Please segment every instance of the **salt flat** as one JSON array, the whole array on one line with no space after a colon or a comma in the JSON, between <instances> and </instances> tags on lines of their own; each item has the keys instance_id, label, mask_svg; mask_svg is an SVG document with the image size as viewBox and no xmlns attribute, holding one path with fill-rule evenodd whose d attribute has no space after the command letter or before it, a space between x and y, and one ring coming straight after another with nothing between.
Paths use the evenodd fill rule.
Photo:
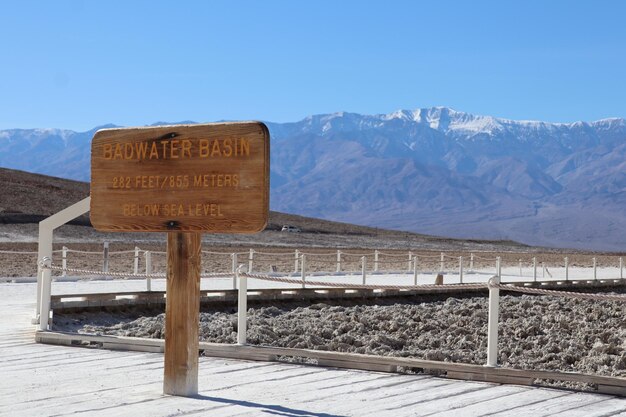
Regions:
<instances>
[{"instance_id":1,"label":"salt flat","mask_svg":"<svg viewBox=\"0 0 626 417\"><path fill-rule=\"evenodd\" d=\"M267 415L292 416L344 416L507 415L539 417L544 415L591 416L626 415L626 399L597 394L572 392L562 390L449 380L425 375L413 376L274 363L200 358L199 395L193 399L162 395L163 355L154 353L124 352L34 344L34 327L30 323L34 308L35 284L0 284L0 404L0 415L17 416L90 415L144 415L157 416L190 415L247 416ZM116 281L63 283L62 291L83 292L106 286L109 291L121 290L124 282Z\"/></svg>"}]
</instances>

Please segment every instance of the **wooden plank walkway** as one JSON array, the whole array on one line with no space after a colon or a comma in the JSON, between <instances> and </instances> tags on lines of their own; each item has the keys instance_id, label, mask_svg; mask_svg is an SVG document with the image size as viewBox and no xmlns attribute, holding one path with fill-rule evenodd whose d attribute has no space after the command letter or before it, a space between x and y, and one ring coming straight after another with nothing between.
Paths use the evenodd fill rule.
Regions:
<instances>
[{"instance_id":1,"label":"wooden plank walkway","mask_svg":"<svg viewBox=\"0 0 626 417\"><path fill-rule=\"evenodd\" d=\"M626 415L626 399L597 394L579 393L561 390L450 380L421 375L415 376L272 363L210 358L200 358L199 397L183 398L162 395L163 355L156 353L109 351L39 344L34 343L34 329L30 322L34 309L35 286L31 284L0 284L0 415L15 416L58 416L63 415L128 416L141 415L160 416L189 415L314 417L319 416L480 416L484 415L547 416L595 416Z\"/></svg>"}]
</instances>

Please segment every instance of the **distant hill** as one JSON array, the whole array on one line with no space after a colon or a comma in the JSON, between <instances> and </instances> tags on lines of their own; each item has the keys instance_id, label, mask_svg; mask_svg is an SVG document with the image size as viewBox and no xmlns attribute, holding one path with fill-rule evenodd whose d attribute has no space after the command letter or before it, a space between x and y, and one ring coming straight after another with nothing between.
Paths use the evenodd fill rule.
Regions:
<instances>
[{"instance_id":1,"label":"distant hill","mask_svg":"<svg viewBox=\"0 0 626 417\"><path fill-rule=\"evenodd\" d=\"M459 112L444 106L378 115L340 113L312 116L295 123L267 123L272 137L271 160L271 204L273 210L357 224L462 238L509 239L535 245L623 251L626 247L626 122L622 119L607 119L594 122L558 123L508 120ZM17 129L0 131L0 166L82 180L89 180L90 139L95 131L78 132L56 129Z\"/></svg>"},{"instance_id":2,"label":"distant hill","mask_svg":"<svg viewBox=\"0 0 626 417\"><path fill-rule=\"evenodd\" d=\"M257 235L215 235L214 244L236 244L272 246L318 247L429 248L440 250L450 250L471 248L475 250L528 250L527 246L507 241L468 241L348 224L271 211L269 220L266 230ZM0 210L0 224L16 224L35 223L89 196L89 187L88 183L14 170L0 168L0 182L3 186ZM82 240L91 239L95 241L116 239L127 240L145 240L147 234L158 240L163 238L163 234L129 233L108 233L100 234L91 232L74 232L74 236ZM301 229L300 233L280 233L283 225L295 226ZM87 214L71 223L84 226L91 226ZM25 235L31 233L25 230ZM225 238L231 236L231 240Z\"/></svg>"}]
</instances>

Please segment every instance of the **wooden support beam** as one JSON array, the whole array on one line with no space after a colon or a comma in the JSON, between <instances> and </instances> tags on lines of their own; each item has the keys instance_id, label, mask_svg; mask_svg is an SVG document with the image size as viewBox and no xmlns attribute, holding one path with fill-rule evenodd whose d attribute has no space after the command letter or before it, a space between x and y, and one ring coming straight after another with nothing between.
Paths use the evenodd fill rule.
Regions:
<instances>
[{"instance_id":1,"label":"wooden support beam","mask_svg":"<svg viewBox=\"0 0 626 417\"><path fill-rule=\"evenodd\" d=\"M198 365L199 331L200 274L201 264L201 234L193 233L169 232L167 240L167 268L165 338L164 382L163 389L164 394L183 396L193 396L198 394Z\"/></svg>"}]
</instances>

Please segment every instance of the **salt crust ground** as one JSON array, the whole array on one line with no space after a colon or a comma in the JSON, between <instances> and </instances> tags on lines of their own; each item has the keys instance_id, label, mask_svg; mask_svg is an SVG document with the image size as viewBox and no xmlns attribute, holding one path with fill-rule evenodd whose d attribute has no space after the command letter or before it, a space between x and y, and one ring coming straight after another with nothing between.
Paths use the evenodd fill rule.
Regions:
<instances>
[{"instance_id":1,"label":"salt crust ground","mask_svg":"<svg viewBox=\"0 0 626 417\"><path fill-rule=\"evenodd\" d=\"M486 357L487 300L481 297L439 299L431 297L409 303L401 299L379 300L373 305L358 305L354 302L309 305L287 304L249 309L248 343L252 344L410 357L468 363L485 364ZM501 301L501 320L499 350L501 365L517 368L573 371L603 375L626 376L626 328L623 303L606 301L601 302L551 297L524 296L504 296ZM89 314L56 317L59 329L101 334L162 338L164 329L164 314L142 316L146 311L129 311L125 313L110 313L105 316ZM237 319L234 307L203 312L201 316L201 339L209 342L236 343Z\"/></svg>"},{"instance_id":2,"label":"salt crust ground","mask_svg":"<svg viewBox=\"0 0 626 417\"><path fill-rule=\"evenodd\" d=\"M460 416L528 416L595 417L626 413L626 399L568 391L450 380L416 375L396 375L259 362L250 362L209 358L200 358L200 395L196 398L169 397L161 395L163 358L162 354L111 351L35 344L33 326L29 324L34 308L35 284L0 284L0 350L0 415L15 416L73 415L106 416L168 416L187 415L320 417L327 416L362 416L393 417L415 415ZM122 281L58 283L76 292L121 291Z\"/></svg>"}]
</instances>

